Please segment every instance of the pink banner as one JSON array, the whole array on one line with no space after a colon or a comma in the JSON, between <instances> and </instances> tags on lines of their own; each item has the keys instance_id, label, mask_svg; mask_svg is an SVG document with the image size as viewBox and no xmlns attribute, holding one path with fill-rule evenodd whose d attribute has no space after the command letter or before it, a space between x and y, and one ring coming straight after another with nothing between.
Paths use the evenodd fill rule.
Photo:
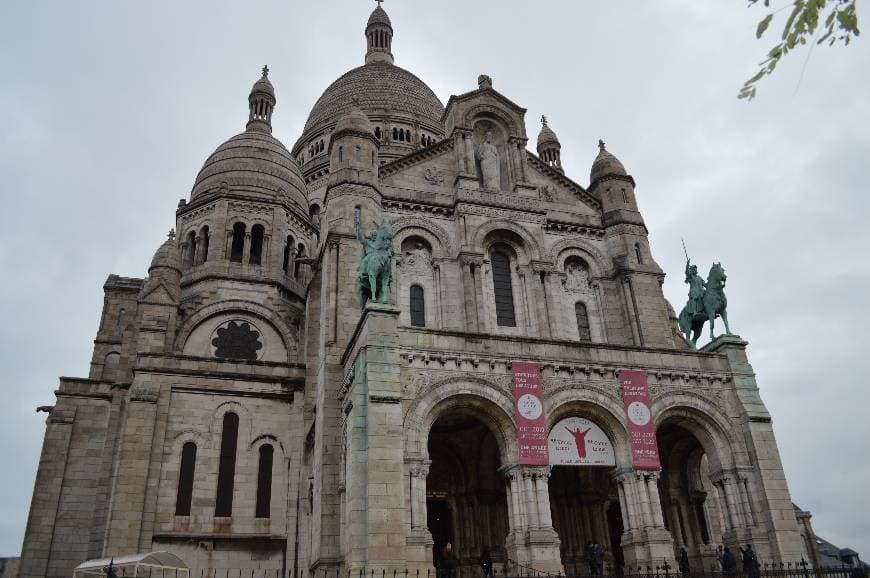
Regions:
<instances>
[{"instance_id":1,"label":"pink banner","mask_svg":"<svg viewBox=\"0 0 870 578\"><path fill-rule=\"evenodd\" d=\"M651 410L651 404L646 373L641 371L627 370L621 370L620 375L624 405L626 415L634 468L638 470L657 470L661 469L655 432L655 426Z\"/></svg>"},{"instance_id":2,"label":"pink banner","mask_svg":"<svg viewBox=\"0 0 870 578\"><path fill-rule=\"evenodd\" d=\"M517 438L519 449L519 463L523 465L548 465L548 446L540 367L537 363L513 361L512 365L514 393L516 416Z\"/></svg>"}]
</instances>

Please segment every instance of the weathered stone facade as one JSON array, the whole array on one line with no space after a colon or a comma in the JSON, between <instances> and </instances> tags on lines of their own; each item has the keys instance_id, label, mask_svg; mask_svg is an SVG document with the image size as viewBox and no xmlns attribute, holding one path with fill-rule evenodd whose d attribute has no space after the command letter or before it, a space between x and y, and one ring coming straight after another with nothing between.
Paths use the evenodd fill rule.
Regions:
<instances>
[{"instance_id":1,"label":"weathered stone facade","mask_svg":"<svg viewBox=\"0 0 870 578\"><path fill-rule=\"evenodd\" d=\"M371 569L427 571L444 542L453 542L463 576L475 575L482 550L489 549L499 573L525 567L550 572L584 572L588 567L587 541L601 542L609 564L674 564L675 549L685 545L695 565L714 566L716 544L751 543L764 561L799 560L801 540L768 414L759 396L744 340L725 336L694 352L677 333L635 194L635 181L602 143L586 188L563 173L557 135L545 124L535 154L526 149L525 111L480 76L478 89L451 97L445 107L420 79L393 64L391 22L379 7L367 23L367 64L342 77L323 93L292 152L270 134L276 97L266 71L250 92L248 128L216 149L196 179L190 198L177 205L177 231L158 249L145 280L109 276L89 378L62 378L48 420L21 561L21 577L66 576L84 559L166 549L186 560L195 575L214 570L326 574ZM587 417L603 429L615 450L616 468L519 466L510 371L515 359L540 363L549 425L567 416ZM652 473L633 470L617 373L626 368L645 370L649 376L663 469ZM357 210L365 231L387 217L395 230L391 304L359 306L354 290L361 251L353 226Z\"/></svg>"}]
</instances>

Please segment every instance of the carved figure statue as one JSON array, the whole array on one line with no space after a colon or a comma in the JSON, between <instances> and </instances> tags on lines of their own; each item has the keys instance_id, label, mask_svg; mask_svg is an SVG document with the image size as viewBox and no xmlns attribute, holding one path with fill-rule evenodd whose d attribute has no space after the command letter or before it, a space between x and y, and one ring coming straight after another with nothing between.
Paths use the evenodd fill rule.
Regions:
<instances>
[{"instance_id":1,"label":"carved figure statue","mask_svg":"<svg viewBox=\"0 0 870 578\"><path fill-rule=\"evenodd\" d=\"M711 268L706 283L697 273L697 268L687 260L686 273L686 283L690 284L689 300L681 312L678 320L678 324L688 343L695 348L705 322L710 321L710 338L714 340L714 322L716 317L721 317L725 325L725 335L731 335L727 317L727 300L724 292L724 288L727 278L724 268L718 263L714 263Z\"/></svg>"},{"instance_id":2,"label":"carved figure statue","mask_svg":"<svg viewBox=\"0 0 870 578\"><path fill-rule=\"evenodd\" d=\"M483 186L486 189L493 189L497 190L501 188L499 153L497 148L492 142L492 131L486 131L484 142L479 145L477 152L477 156L480 163Z\"/></svg>"},{"instance_id":3,"label":"carved figure statue","mask_svg":"<svg viewBox=\"0 0 870 578\"><path fill-rule=\"evenodd\" d=\"M571 293L588 293L590 289L589 271L582 265L576 262L570 262L566 268L566 275L562 282L565 290Z\"/></svg>"},{"instance_id":4,"label":"carved figure statue","mask_svg":"<svg viewBox=\"0 0 870 578\"><path fill-rule=\"evenodd\" d=\"M355 213L355 230L357 239L363 246L364 254L358 267L358 274L356 284L356 290L361 309L365 307L367 299L379 303L386 303L392 275L392 248L393 232L392 225L386 218L366 237L362 235L359 208Z\"/></svg>"}]
</instances>

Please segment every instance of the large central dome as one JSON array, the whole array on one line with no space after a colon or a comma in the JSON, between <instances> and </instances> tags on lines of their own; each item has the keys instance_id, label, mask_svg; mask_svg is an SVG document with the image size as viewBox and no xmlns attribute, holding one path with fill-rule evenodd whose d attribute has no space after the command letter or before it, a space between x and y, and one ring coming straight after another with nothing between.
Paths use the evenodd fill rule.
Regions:
<instances>
[{"instance_id":1,"label":"large central dome","mask_svg":"<svg viewBox=\"0 0 870 578\"><path fill-rule=\"evenodd\" d=\"M334 124L338 118L351 109L351 100L355 95L359 100L359 108L370 115L381 113L394 113L414 118L432 125L440 126L444 107L432 90L421 80L409 71L388 62L372 62L349 71L332 83L324 92L315 104L305 125L305 133L327 124Z\"/></svg>"},{"instance_id":2,"label":"large central dome","mask_svg":"<svg viewBox=\"0 0 870 578\"><path fill-rule=\"evenodd\" d=\"M324 91L311 110L302 135L293 148L293 154L308 180L316 179L327 171L330 134L341 117L355 107L363 111L369 118L380 143L379 156L383 163L399 158L444 138L442 119L444 106L432 90L415 75L393 63L392 44L393 29L387 13L379 6L371 15L366 26L367 50L364 65L353 69L341 76Z\"/></svg>"}]
</instances>

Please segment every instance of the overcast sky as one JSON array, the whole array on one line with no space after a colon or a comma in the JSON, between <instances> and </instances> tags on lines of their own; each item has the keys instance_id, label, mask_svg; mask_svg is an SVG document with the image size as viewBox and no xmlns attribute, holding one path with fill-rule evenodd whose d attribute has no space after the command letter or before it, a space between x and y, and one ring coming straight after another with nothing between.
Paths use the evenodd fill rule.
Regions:
<instances>
[{"instance_id":1,"label":"overcast sky","mask_svg":"<svg viewBox=\"0 0 870 578\"><path fill-rule=\"evenodd\" d=\"M870 275L867 180L870 149L870 47L864 38L849 48L803 50L786 59L751 105L734 97L772 41L756 42L753 30L764 13L740 0L643 0L619 2L431 1L388 0L384 5L393 21L395 62L423 78L442 100L475 88L478 73L491 75L496 89L528 110L526 124L532 145L545 113L561 141L566 174L585 186L599 137L636 178L638 200L650 232L653 255L668 275L664 291L677 310L684 304L682 236L704 275L715 258L727 269L731 328L750 342L749 351L763 398L771 412L793 501L812 511L815 531L841 547L850 546L870 559L870 484L867 341ZM363 62L365 22L375 3L365 0L253 2L184 1L117 2L24 0L0 2L0 182L3 222L0 232L0 312L6 328L0 335L0 382L5 408L0 424L0 557L19 554L46 418L33 409L52 402L58 375L86 376L102 303L102 285L109 273L144 277L151 257L173 224L177 200L188 195L198 169L216 146L245 127L248 91L266 62L278 96L273 133L291 148L316 97L339 75Z\"/></svg>"}]
</instances>

